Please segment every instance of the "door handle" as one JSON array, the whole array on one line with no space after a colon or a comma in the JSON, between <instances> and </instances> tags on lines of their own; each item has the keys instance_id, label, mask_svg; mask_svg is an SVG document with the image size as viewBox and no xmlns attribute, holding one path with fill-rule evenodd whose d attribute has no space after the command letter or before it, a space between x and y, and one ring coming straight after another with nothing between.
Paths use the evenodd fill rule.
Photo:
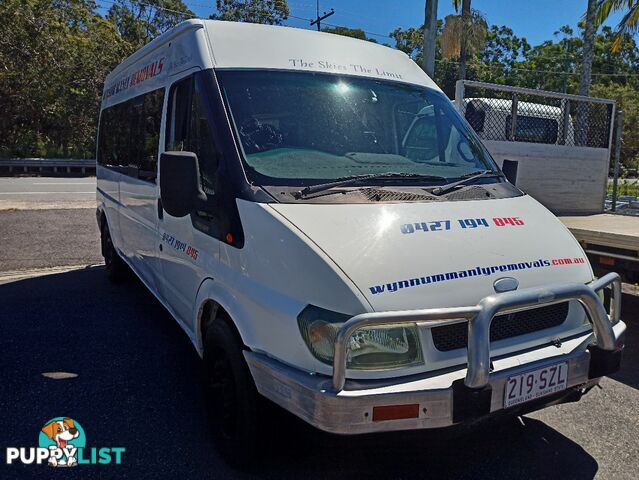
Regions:
<instances>
[{"instance_id":1,"label":"door handle","mask_svg":"<svg viewBox=\"0 0 639 480\"><path fill-rule=\"evenodd\" d=\"M161 221L163 218L163 208L161 198L158 198L157 203L157 211L158 217Z\"/></svg>"}]
</instances>

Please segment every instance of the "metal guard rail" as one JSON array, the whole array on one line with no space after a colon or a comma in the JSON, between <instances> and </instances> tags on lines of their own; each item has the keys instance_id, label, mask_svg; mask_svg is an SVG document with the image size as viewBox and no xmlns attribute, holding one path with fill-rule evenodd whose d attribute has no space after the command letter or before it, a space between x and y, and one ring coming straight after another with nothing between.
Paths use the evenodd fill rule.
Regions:
<instances>
[{"instance_id":1,"label":"metal guard rail","mask_svg":"<svg viewBox=\"0 0 639 480\"><path fill-rule=\"evenodd\" d=\"M38 167L39 166L53 166L64 167L68 166L75 167L88 167L95 166L96 162L95 159L69 159L47 158L14 158L10 159L0 159L0 166L11 166L15 167L30 166Z\"/></svg>"},{"instance_id":2,"label":"metal guard rail","mask_svg":"<svg viewBox=\"0 0 639 480\"><path fill-rule=\"evenodd\" d=\"M47 158L13 158L11 159L0 159L0 169L8 169L9 173L15 170L27 172L31 169L37 169L39 172L46 168L52 168L55 173L60 169L70 172L72 168L79 168L84 174L88 168L92 170L96 168L96 159L69 159Z\"/></svg>"},{"instance_id":3,"label":"metal guard rail","mask_svg":"<svg viewBox=\"0 0 639 480\"><path fill-rule=\"evenodd\" d=\"M360 328L403 323L426 323L432 326L450 323L454 320L466 320L468 324L468 351L467 374L464 382L467 388L477 389L485 387L489 383L490 361L490 328L493 317L499 314L507 314L571 300L576 300L581 304L592 324L596 345L603 350L610 351L615 350L615 338L612 326L620 320L621 293L621 279L617 273L610 273L588 284L563 284L531 288L491 295L484 298L475 306L384 312L365 313L354 316L344 324L336 334L333 367L333 388L338 392L343 390L345 382L348 342L353 333ZM612 292L610 308L610 319L596 292L611 286Z\"/></svg>"}]
</instances>

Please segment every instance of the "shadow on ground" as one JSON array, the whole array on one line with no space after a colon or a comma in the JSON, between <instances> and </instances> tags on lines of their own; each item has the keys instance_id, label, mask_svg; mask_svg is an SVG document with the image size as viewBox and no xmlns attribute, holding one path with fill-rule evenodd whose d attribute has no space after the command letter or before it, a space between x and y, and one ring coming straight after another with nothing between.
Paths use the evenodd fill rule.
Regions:
<instances>
[{"instance_id":1,"label":"shadow on ground","mask_svg":"<svg viewBox=\"0 0 639 480\"><path fill-rule=\"evenodd\" d=\"M621 318L627 323L627 329L625 343L627 345L623 354L622 367L620 371L610 377L635 389L639 389L639 321L639 296L635 295L623 294L622 300Z\"/></svg>"},{"instance_id":2,"label":"shadow on ground","mask_svg":"<svg viewBox=\"0 0 639 480\"><path fill-rule=\"evenodd\" d=\"M89 446L127 448L122 466L87 466L57 470L44 466L0 465L0 478L78 478L191 479L218 478L386 478L592 478L598 470L598 463L580 446L538 420L526 419L526 426L513 422L481 428L461 437L417 433L359 437L338 437L317 432L285 413L275 415L278 426L264 441L268 459L259 471L244 473L229 469L220 459L208 435L199 387L201 364L187 337L154 298L136 281L114 287L107 282L101 266L0 285L0 372L0 410L4 422L0 432L0 450L8 446L36 446L40 428L50 417L69 416L83 424ZM54 381L40 375L49 371L77 372L78 378Z\"/></svg>"}]
</instances>

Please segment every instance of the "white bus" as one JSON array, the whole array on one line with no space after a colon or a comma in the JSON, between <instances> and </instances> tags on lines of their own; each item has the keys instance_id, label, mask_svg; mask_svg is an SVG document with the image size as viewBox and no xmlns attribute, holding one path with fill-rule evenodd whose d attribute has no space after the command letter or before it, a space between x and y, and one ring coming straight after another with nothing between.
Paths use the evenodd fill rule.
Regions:
<instances>
[{"instance_id":1,"label":"white bus","mask_svg":"<svg viewBox=\"0 0 639 480\"><path fill-rule=\"evenodd\" d=\"M106 78L99 125L97 157L97 213L107 274L117 282L131 269L180 324L207 365L205 391L217 446L231 462L250 459L260 450L260 405L266 398L322 430L343 434L435 428L470 422L506 410L515 416L554 403L577 399L619 366L626 325L619 319L620 283L615 273L596 279L580 245L552 214L506 179L475 134L432 80L407 55L384 46L335 35L290 28L191 19L173 28L125 60ZM613 291L607 310L602 302L605 287Z\"/></svg>"}]
</instances>

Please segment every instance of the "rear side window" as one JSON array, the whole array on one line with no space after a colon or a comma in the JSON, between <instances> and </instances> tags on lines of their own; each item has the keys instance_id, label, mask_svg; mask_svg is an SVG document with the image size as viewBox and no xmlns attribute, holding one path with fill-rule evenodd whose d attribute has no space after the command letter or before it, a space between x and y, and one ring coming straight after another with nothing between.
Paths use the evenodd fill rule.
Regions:
<instances>
[{"instance_id":1,"label":"rear side window","mask_svg":"<svg viewBox=\"0 0 639 480\"><path fill-rule=\"evenodd\" d=\"M517 116L516 133L516 141L537 143L556 144L558 135L558 122L553 119L520 115ZM506 119L506 139L512 140L511 136L512 126L512 117L509 115Z\"/></svg>"},{"instance_id":2,"label":"rear side window","mask_svg":"<svg viewBox=\"0 0 639 480\"><path fill-rule=\"evenodd\" d=\"M100 165L112 168L130 176L154 183L157 175L157 164L159 141L164 93L164 89L159 89L136 97L103 110L100 119L97 160Z\"/></svg>"},{"instance_id":3,"label":"rear side window","mask_svg":"<svg viewBox=\"0 0 639 480\"><path fill-rule=\"evenodd\" d=\"M467 104L465 112L465 117L468 122L471 126L475 132L479 133L483 132L484 128L485 119L486 113L484 109L475 105L472 101Z\"/></svg>"}]
</instances>

